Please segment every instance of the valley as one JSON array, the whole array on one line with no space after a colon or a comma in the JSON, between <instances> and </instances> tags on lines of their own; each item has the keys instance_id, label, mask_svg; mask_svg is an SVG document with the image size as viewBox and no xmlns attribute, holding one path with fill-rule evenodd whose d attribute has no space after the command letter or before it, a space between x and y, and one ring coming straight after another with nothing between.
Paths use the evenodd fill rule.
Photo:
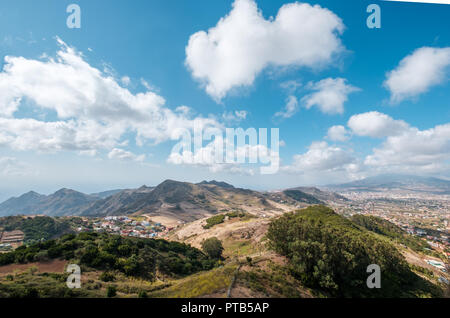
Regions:
<instances>
[{"instance_id":1,"label":"valley","mask_svg":"<svg viewBox=\"0 0 450 318\"><path fill-rule=\"evenodd\" d=\"M54 297L56 292L51 290L57 286L58 297L108 297L110 290L115 289L115 297L345 297L353 295L347 285L344 273L350 271L340 265L343 255L352 254L358 259L353 269L365 276L364 263L369 262L381 262L383 253L390 253L399 263L394 272L409 284L404 297L434 297L445 294L449 277L447 268L449 256L448 200L444 195L425 192L413 192L406 196L397 191L383 191L365 186L364 192L343 187L331 188L302 187L266 192L237 188L224 182L206 181L197 184L168 180L156 186L125 190L115 190L94 195L81 195L72 190L59 191L54 195L45 196L32 193L11 199L0 205L0 212L5 213L14 206L21 211L31 211L20 215L0 218L0 232L23 231L24 237L20 244L3 250L0 254L0 298L37 292L39 297ZM202 258L203 266L193 259L193 264L174 262L177 256L181 261L187 257L162 250L153 252L141 250L148 240L163 244L180 244L181 250L174 245L175 251L193 249L188 255ZM82 268L82 290L68 290L64 286L65 266L71 263L80 264ZM291 239L306 243L313 259L305 259L300 249L287 253L273 230L285 222L280 233L285 245ZM313 270L320 260L322 252L334 258L320 261L338 263L322 269L324 276L330 275L333 284L310 280ZM221 258L210 258L204 248L204 242L216 238L222 247ZM362 242L373 241L374 255L357 250L344 237ZM318 236L290 237L299 230L289 230L287 226L307 226L308 231L324 232ZM136 245L140 249L123 253L115 249L105 249L106 242ZM91 257L100 257L98 261L84 257L88 246L99 249ZM147 266L153 266L151 278L137 275L141 265L145 274ZM325 238L330 227L339 234L322 242L319 237ZM375 296L360 286L359 297ZM136 254L136 264L126 264L128 258ZM46 242L55 242L57 249L48 249ZM390 293L400 293L400 289L393 284ZM332 245L342 240L340 249L333 249ZM93 241L86 246L83 240ZM315 228L315 221L323 224ZM40 288L33 290L37 281ZM300 261L306 267L297 267ZM129 272L132 266L138 272ZM330 288L335 283L339 289ZM377 293L383 298L389 295ZM167 268L169 263L176 267ZM62 202L69 207L65 210Z\"/></svg>"}]
</instances>

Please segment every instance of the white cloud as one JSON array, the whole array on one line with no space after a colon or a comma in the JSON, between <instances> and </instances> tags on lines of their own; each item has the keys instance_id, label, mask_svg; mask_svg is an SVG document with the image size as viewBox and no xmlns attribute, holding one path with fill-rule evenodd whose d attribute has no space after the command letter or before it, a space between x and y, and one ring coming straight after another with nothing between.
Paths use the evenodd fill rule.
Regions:
<instances>
[{"instance_id":1,"label":"white cloud","mask_svg":"<svg viewBox=\"0 0 450 318\"><path fill-rule=\"evenodd\" d=\"M441 48L423 47L416 50L410 55L406 56L400 63L397 68L387 74L387 78L383 85L391 92L391 103L398 103L406 99L413 98L428 91L430 87L437 85L447 80L447 71L450 64L450 47Z\"/></svg>"},{"instance_id":2,"label":"white cloud","mask_svg":"<svg viewBox=\"0 0 450 318\"><path fill-rule=\"evenodd\" d=\"M280 85L281 88L285 90L290 94L292 94L298 90L302 85L298 80L291 80L283 82Z\"/></svg>"},{"instance_id":3,"label":"white cloud","mask_svg":"<svg viewBox=\"0 0 450 318\"><path fill-rule=\"evenodd\" d=\"M348 100L348 96L350 93L358 91L359 89L347 83L346 79L340 78L332 79L334 78L327 78L315 83L309 83L307 87L313 90L316 91L303 97L302 101L307 109L317 106L323 113L330 114L342 114L344 111L344 103Z\"/></svg>"},{"instance_id":4,"label":"white cloud","mask_svg":"<svg viewBox=\"0 0 450 318\"><path fill-rule=\"evenodd\" d=\"M110 159L114 159L124 161L132 161L143 162L145 159L145 155L136 155L132 153L132 152L117 148L114 148L109 152L108 157Z\"/></svg>"},{"instance_id":5,"label":"white cloud","mask_svg":"<svg viewBox=\"0 0 450 318\"><path fill-rule=\"evenodd\" d=\"M348 140L350 138L349 133L345 127L341 125L337 125L329 128L328 131L327 138L333 141L337 141L344 142Z\"/></svg>"},{"instance_id":6,"label":"white cloud","mask_svg":"<svg viewBox=\"0 0 450 318\"><path fill-rule=\"evenodd\" d=\"M124 76L121 78L121 82L124 86L128 86L129 85L131 81L130 77L126 76Z\"/></svg>"},{"instance_id":7,"label":"white cloud","mask_svg":"<svg viewBox=\"0 0 450 318\"><path fill-rule=\"evenodd\" d=\"M195 122L200 126L221 126L215 119L202 117L192 118L187 114L179 111L175 112L165 106L165 99L152 91L134 94L119 85L118 81L108 73L104 73L88 64L81 54L58 39L60 48L55 58L45 58L45 60L37 60L7 56L3 69L0 73L0 145L8 145L14 149L47 151L70 150L83 151L110 150L124 142L124 134L131 132L136 134L136 141L139 146L147 142L157 143L178 138L178 129L193 129ZM35 110L42 112L48 110L56 112L57 121L44 121L33 118L14 118L24 100L31 102Z\"/></svg>"},{"instance_id":8,"label":"white cloud","mask_svg":"<svg viewBox=\"0 0 450 318\"><path fill-rule=\"evenodd\" d=\"M295 155L293 159L293 163L289 166L284 167L284 170L303 173L314 171L322 172L339 170L354 169L355 159L350 152L339 147L335 146L331 146L326 142L323 141L319 142L313 142L309 147L308 151L303 154Z\"/></svg>"},{"instance_id":9,"label":"white cloud","mask_svg":"<svg viewBox=\"0 0 450 318\"><path fill-rule=\"evenodd\" d=\"M296 97L291 95L291 96L288 97L284 110L278 112L273 116L278 117L280 117L286 119L286 118L290 118L295 115L298 111L298 101Z\"/></svg>"},{"instance_id":10,"label":"white cloud","mask_svg":"<svg viewBox=\"0 0 450 318\"><path fill-rule=\"evenodd\" d=\"M343 47L339 36L343 33L344 27L341 19L332 12L317 5L313 6L305 3L294 3L283 5L275 18L265 19L259 10L254 0L236 0L230 13L219 21L216 26L206 31L200 31L192 35L186 48L186 65L191 70L193 77L201 81L205 86L208 94L218 101L222 99L233 88L252 85L257 75L265 68L271 66L319 67L328 64L336 54L342 51Z\"/></svg>"},{"instance_id":11,"label":"white cloud","mask_svg":"<svg viewBox=\"0 0 450 318\"><path fill-rule=\"evenodd\" d=\"M385 114L373 111L366 113L355 115L350 118L348 125L354 134L361 136L365 136L375 138L385 138L383 142L377 147L373 149L373 153L367 156L364 161L365 168L372 170L372 174L379 173L396 172L433 174L443 172L450 172L450 124L439 125L426 130L421 130L408 124L402 120L396 120Z\"/></svg>"},{"instance_id":12,"label":"white cloud","mask_svg":"<svg viewBox=\"0 0 450 318\"><path fill-rule=\"evenodd\" d=\"M366 157L365 164L374 167L387 169L392 171L423 172L435 173L441 171L449 171L450 149L450 123L443 125L439 125L430 129L422 131L414 127L404 130L402 133L388 137L381 147L374 149L374 153Z\"/></svg>"},{"instance_id":13,"label":"white cloud","mask_svg":"<svg viewBox=\"0 0 450 318\"><path fill-rule=\"evenodd\" d=\"M80 121L71 120L67 121L46 122L33 119L0 118L0 145L5 145L17 150L35 150L45 152L52 152L62 150L77 150L84 151L98 149L107 149L112 147L118 142L123 131L122 127L106 126L92 120Z\"/></svg>"},{"instance_id":14,"label":"white cloud","mask_svg":"<svg viewBox=\"0 0 450 318\"><path fill-rule=\"evenodd\" d=\"M144 86L147 90L155 92L159 92L160 89L157 87L151 84L147 81L145 79L141 78L141 82L142 86Z\"/></svg>"},{"instance_id":15,"label":"white cloud","mask_svg":"<svg viewBox=\"0 0 450 318\"><path fill-rule=\"evenodd\" d=\"M389 116L385 114L374 111L365 113L352 116L349 120L348 123L349 128L357 135L362 136L366 136L378 138L397 135L400 134L406 130L409 129L409 125L405 122L401 120L394 120Z\"/></svg>"},{"instance_id":16,"label":"white cloud","mask_svg":"<svg viewBox=\"0 0 450 318\"><path fill-rule=\"evenodd\" d=\"M230 145L234 152L234 159L231 163L226 161L227 140L222 137L216 137L214 140L203 147L194 151L190 150L184 150L181 152L172 152L166 162L176 165L189 165L208 168L212 172L227 172L248 175L254 175L256 170L251 167L258 163L252 163L249 159L253 157L260 162L279 162L279 154L262 145L248 145L240 146ZM241 157L247 162L240 162L236 159Z\"/></svg>"}]
</instances>

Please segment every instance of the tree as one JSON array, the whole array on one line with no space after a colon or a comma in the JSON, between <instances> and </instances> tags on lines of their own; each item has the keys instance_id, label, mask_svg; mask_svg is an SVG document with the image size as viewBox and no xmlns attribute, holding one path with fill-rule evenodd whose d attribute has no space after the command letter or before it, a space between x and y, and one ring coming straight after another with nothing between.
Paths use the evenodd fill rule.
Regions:
<instances>
[{"instance_id":1,"label":"tree","mask_svg":"<svg viewBox=\"0 0 450 318\"><path fill-rule=\"evenodd\" d=\"M107 289L107 297L110 298L115 297L117 294L117 290L115 286L108 286Z\"/></svg>"},{"instance_id":2,"label":"tree","mask_svg":"<svg viewBox=\"0 0 450 318\"><path fill-rule=\"evenodd\" d=\"M211 258L215 259L219 259L222 257L222 253L224 249L220 240L215 237L214 237L207 239L202 242L202 248L205 253Z\"/></svg>"},{"instance_id":3,"label":"tree","mask_svg":"<svg viewBox=\"0 0 450 318\"><path fill-rule=\"evenodd\" d=\"M146 292L146 291L141 290L138 295L138 298L148 298L148 296Z\"/></svg>"},{"instance_id":4,"label":"tree","mask_svg":"<svg viewBox=\"0 0 450 318\"><path fill-rule=\"evenodd\" d=\"M99 277L100 280L104 282L110 282L115 281L115 275L113 273L109 272L103 272Z\"/></svg>"}]
</instances>

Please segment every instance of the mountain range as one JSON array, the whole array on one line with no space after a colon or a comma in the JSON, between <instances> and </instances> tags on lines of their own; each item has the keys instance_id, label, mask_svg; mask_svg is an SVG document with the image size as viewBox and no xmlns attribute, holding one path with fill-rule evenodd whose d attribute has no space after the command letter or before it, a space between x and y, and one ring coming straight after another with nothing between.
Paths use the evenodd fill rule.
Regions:
<instances>
[{"instance_id":1,"label":"mountain range","mask_svg":"<svg viewBox=\"0 0 450 318\"><path fill-rule=\"evenodd\" d=\"M101 216L135 214L148 214L169 216L184 221L192 221L206 216L228 211L249 211L257 213L284 211L284 204L296 206L322 203L322 201L309 194L296 189L282 191L276 194L259 192L247 189L236 188L228 183L215 181L204 181L197 184L167 180L155 187L144 186L134 189L114 190L91 194L86 194L68 189L62 189L50 195L44 195L33 192L29 192L18 197L13 197L0 204L0 216L24 214L22 215L41 214L52 216L67 216L71 215L86 216Z\"/></svg>"},{"instance_id":2,"label":"mountain range","mask_svg":"<svg viewBox=\"0 0 450 318\"><path fill-rule=\"evenodd\" d=\"M383 175L338 185L334 185L321 189L313 187L299 187L270 192L261 192L247 189L237 188L230 184L218 181L204 181L196 184L192 183L167 180L154 187L143 186L136 189L119 189L90 194L86 194L70 189L62 189L50 195L44 195L31 191L20 196L11 198L0 204L0 216L42 214L52 216L101 216L135 214L163 215L187 222L218 213L232 211L245 211L258 214L272 214L314 204L326 204L330 202L343 202L350 201L346 197L334 192L355 191L405 191L444 194L450 194L450 181L435 178L399 175Z\"/></svg>"},{"instance_id":3,"label":"mountain range","mask_svg":"<svg viewBox=\"0 0 450 318\"><path fill-rule=\"evenodd\" d=\"M417 192L437 194L450 194L450 181L433 177L429 177L395 174L387 175L386 174L366 178L364 179L337 185L330 185L325 188L334 191L348 191L361 192L368 191L372 192L381 191L398 191Z\"/></svg>"}]
</instances>

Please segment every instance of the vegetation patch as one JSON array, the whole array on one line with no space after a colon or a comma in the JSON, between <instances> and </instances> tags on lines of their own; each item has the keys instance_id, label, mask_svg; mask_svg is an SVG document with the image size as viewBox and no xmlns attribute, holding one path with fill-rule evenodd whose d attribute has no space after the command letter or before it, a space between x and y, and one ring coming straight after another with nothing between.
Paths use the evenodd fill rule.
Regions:
<instances>
[{"instance_id":1,"label":"vegetation patch","mask_svg":"<svg viewBox=\"0 0 450 318\"><path fill-rule=\"evenodd\" d=\"M218 268L205 272L198 273L178 281L174 282L172 286L149 294L149 297L176 298L191 298L203 296L223 291L225 297L226 290L230 284L237 265L229 265Z\"/></svg>"},{"instance_id":2,"label":"vegetation patch","mask_svg":"<svg viewBox=\"0 0 450 318\"><path fill-rule=\"evenodd\" d=\"M25 243L29 244L54 238L71 232L71 230L69 222L46 216L27 217L19 216L10 216L6 217L0 218L0 227L7 231L20 230L24 232L25 236Z\"/></svg>"},{"instance_id":3,"label":"vegetation patch","mask_svg":"<svg viewBox=\"0 0 450 318\"><path fill-rule=\"evenodd\" d=\"M306 209L284 215L271 223L267 235L271 249L284 256L289 260L288 266L290 273L306 286L336 297L428 297L440 295L440 289L412 272L404 258L394 246L366 229L335 213L331 209L324 206L314 206ZM366 269L371 264L376 264L380 266L383 287L379 289L369 289L366 284L367 274Z\"/></svg>"},{"instance_id":4,"label":"vegetation patch","mask_svg":"<svg viewBox=\"0 0 450 318\"><path fill-rule=\"evenodd\" d=\"M216 225L223 223L225 219L225 215L221 214L208 218L206 221L206 225L203 226L204 229L209 229Z\"/></svg>"},{"instance_id":5,"label":"vegetation patch","mask_svg":"<svg viewBox=\"0 0 450 318\"><path fill-rule=\"evenodd\" d=\"M237 282L238 284L248 288L253 291L269 297L288 298L302 298L310 294L302 285L300 281L293 277L288 268L269 262L268 268L264 270L258 268L246 271L240 271L237 278Z\"/></svg>"},{"instance_id":6,"label":"vegetation patch","mask_svg":"<svg viewBox=\"0 0 450 318\"><path fill-rule=\"evenodd\" d=\"M370 231L384 236L394 240L398 243L403 244L408 247L417 252L421 252L427 254L436 255L429 249L430 247L427 242L417 237L410 235L396 225L388 221L378 217L365 215L352 215L351 221L361 226Z\"/></svg>"},{"instance_id":7,"label":"vegetation patch","mask_svg":"<svg viewBox=\"0 0 450 318\"><path fill-rule=\"evenodd\" d=\"M84 270L90 268L108 271L116 270L128 276L141 278L151 281L155 279L158 272L166 276L184 276L212 268L216 265L216 261L210 258L198 249L182 243L156 239L146 239L123 237L115 235L92 233L85 232L77 235L69 234L58 239L34 244L29 246L21 246L12 252L0 255L0 266L15 263L28 263L44 257L50 259L62 258L81 265Z\"/></svg>"}]
</instances>

